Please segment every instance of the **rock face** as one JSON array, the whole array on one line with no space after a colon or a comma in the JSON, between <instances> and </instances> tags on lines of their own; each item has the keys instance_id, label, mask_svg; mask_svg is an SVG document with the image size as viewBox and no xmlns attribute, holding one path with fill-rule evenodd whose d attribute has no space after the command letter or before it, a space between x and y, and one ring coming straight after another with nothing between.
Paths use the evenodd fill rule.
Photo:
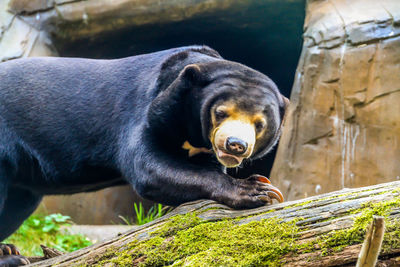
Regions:
<instances>
[{"instance_id":1,"label":"rock face","mask_svg":"<svg viewBox=\"0 0 400 267\"><path fill-rule=\"evenodd\" d=\"M396 0L361 0L347 1L343 0L327 1L308 1L306 16L303 51L299 62L291 95L291 103L271 176L288 199L297 199L302 197L331 191L347 187L360 187L400 179L400 2Z\"/></svg>"},{"instance_id":2,"label":"rock face","mask_svg":"<svg viewBox=\"0 0 400 267\"><path fill-rule=\"evenodd\" d=\"M9 0L0 1L0 62L12 59L31 56L52 56L57 55L46 32L34 27L25 21L25 20L9 11Z\"/></svg>"}]
</instances>

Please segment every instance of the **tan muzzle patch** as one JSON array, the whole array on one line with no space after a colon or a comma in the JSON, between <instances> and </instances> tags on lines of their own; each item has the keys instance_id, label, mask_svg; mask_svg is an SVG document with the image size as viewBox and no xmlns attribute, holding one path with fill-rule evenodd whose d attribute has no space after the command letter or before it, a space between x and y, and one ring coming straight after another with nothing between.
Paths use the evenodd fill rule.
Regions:
<instances>
[{"instance_id":1,"label":"tan muzzle patch","mask_svg":"<svg viewBox=\"0 0 400 267\"><path fill-rule=\"evenodd\" d=\"M242 163L243 159L250 157L253 151L256 139L256 134L255 129L253 124L247 121L241 120L233 120L227 120L223 122L213 131L211 140L213 144L213 149L218 160L222 164L227 167L231 168L239 166Z\"/></svg>"}]
</instances>

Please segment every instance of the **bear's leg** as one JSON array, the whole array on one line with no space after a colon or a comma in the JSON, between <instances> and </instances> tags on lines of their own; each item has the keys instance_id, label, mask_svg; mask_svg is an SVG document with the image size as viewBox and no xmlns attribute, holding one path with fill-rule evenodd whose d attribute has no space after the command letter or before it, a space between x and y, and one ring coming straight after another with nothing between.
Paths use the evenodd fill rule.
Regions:
<instances>
[{"instance_id":1,"label":"bear's leg","mask_svg":"<svg viewBox=\"0 0 400 267\"><path fill-rule=\"evenodd\" d=\"M185 159L171 152L156 145L158 143L152 137L144 132L140 143L135 146L126 147L122 150L120 162L121 169L123 176L127 178L141 196L148 199L168 205L178 205L190 201L201 199L212 199L235 208L255 208L270 203L273 198L281 201L281 194L275 187L259 179L259 176L252 176L247 179L235 179L224 173L222 171L218 163L212 161L199 165L190 163Z\"/></svg>"},{"instance_id":2,"label":"bear's leg","mask_svg":"<svg viewBox=\"0 0 400 267\"><path fill-rule=\"evenodd\" d=\"M14 187L10 187L6 193L6 197L2 208L0 211L0 240L3 240L14 232L22 223L36 208L41 201L42 197L24 189Z\"/></svg>"},{"instance_id":3,"label":"bear's leg","mask_svg":"<svg viewBox=\"0 0 400 267\"><path fill-rule=\"evenodd\" d=\"M37 207L42 197L34 194L32 192L20 188L10 187L7 193L3 185L2 192L0 195L0 240L3 240L14 232L22 223ZM0 244L0 266L18 266L28 264L29 262L25 257L20 256L18 250L11 244Z\"/></svg>"}]
</instances>

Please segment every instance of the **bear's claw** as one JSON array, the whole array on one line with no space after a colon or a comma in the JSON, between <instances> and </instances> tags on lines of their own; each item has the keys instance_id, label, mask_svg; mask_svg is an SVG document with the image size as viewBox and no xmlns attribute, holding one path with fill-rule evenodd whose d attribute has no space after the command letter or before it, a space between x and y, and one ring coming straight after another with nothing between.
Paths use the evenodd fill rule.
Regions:
<instances>
[{"instance_id":1,"label":"bear's claw","mask_svg":"<svg viewBox=\"0 0 400 267\"><path fill-rule=\"evenodd\" d=\"M280 203L284 202L284 198L283 195L279 189L272 185L270 181L267 177L260 175L254 175L254 177L259 181L268 184L268 192L267 194L270 198L278 200ZM265 201L264 199L260 197L259 199ZM269 202L268 200L267 202Z\"/></svg>"},{"instance_id":2,"label":"bear's claw","mask_svg":"<svg viewBox=\"0 0 400 267\"><path fill-rule=\"evenodd\" d=\"M4 244L0 243L0 256L5 255L20 255L20 253L18 249L17 249L15 245L11 244Z\"/></svg>"},{"instance_id":3,"label":"bear's claw","mask_svg":"<svg viewBox=\"0 0 400 267\"><path fill-rule=\"evenodd\" d=\"M279 201L281 204L284 201L283 197L279 190L277 189L270 189L272 190L268 192L268 196Z\"/></svg>"},{"instance_id":4,"label":"bear's claw","mask_svg":"<svg viewBox=\"0 0 400 267\"><path fill-rule=\"evenodd\" d=\"M255 175L258 181L270 184L272 183L270 181L267 177L259 175Z\"/></svg>"}]
</instances>

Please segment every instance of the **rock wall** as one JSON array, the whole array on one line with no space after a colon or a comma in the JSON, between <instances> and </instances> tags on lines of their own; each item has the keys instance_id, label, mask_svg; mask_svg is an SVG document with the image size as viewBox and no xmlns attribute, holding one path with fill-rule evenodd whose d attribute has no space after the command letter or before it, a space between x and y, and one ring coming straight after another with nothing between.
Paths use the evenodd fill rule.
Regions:
<instances>
[{"instance_id":1,"label":"rock wall","mask_svg":"<svg viewBox=\"0 0 400 267\"><path fill-rule=\"evenodd\" d=\"M291 102L271 176L288 199L295 199L348 187L358 187L391 181L400 179L400 1L396 0L337 0L331 1L309 0L307 4L303 49L297 70L291 96Z\"/></svg>"},{"instance_id":2,"label":"rock wall","mask_svg":"<svg viewBox=\"0 0 400 267\"><path fill-rule=\"evenodd\" d=\"M41 30L32 26L20 17L10 11L9 6L9 0L0 1L0 62L17 58L32 56L53 56L57 54L54 49L51 41L48 37L47 32Z\"/></svg>"}]
</instances>

